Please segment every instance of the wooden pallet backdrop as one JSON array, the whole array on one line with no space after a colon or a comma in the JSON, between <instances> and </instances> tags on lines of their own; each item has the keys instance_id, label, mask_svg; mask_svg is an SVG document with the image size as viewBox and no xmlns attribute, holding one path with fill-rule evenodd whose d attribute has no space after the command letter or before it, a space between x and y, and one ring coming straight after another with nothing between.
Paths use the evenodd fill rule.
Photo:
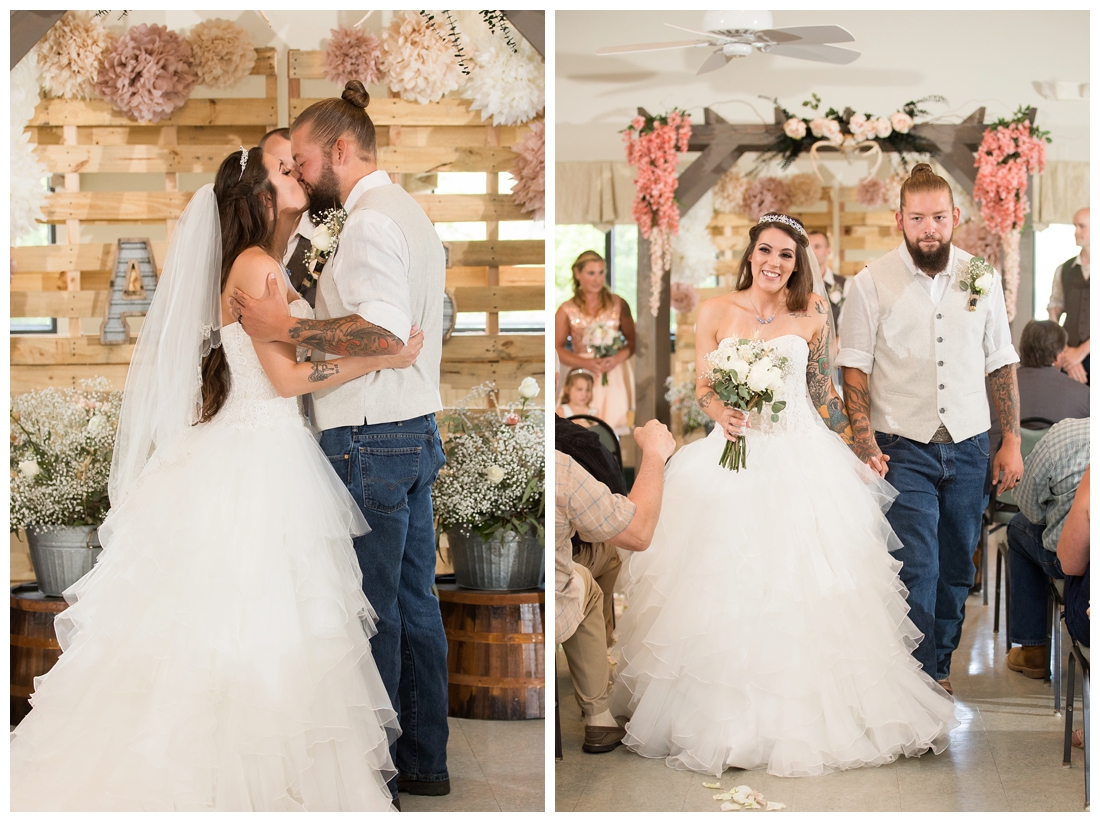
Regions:
<instances>
[{"instance_id":1,"label":"wooden pallet backdrop","mask_svg":"<svg viewBox=\"0 0 1100 822\"><path fill-rule=\"evenodd\" d=\"M12 248L11 316L58 317L58 335L11 335L11 391L15 393L51 385L69 385L82 378L101 374L122 389L134 344L101 346L96 321L104 316L115 241L102 242L103 226L116 238L139 236L134 227L162 225L168 238L192 193L179 190L179 173L203 173L210 180L227 153L241 144L253 145L277 123L277 74L274 48L262 48L252 74L266 77L264 98L191 99L168 119L149 124L131 121L101 101L43 99L28 127L40 158L62 188L48 195L44 220L58 226L58 245ZM544 379L544 335L499 333L498 311L544 309L544 241L499 241L499 220L527 220L509 194L498 194L499 174L514 164L511 148L525 128L488 126L460 100L446 100L426 106L394 99L374 99L369 110L378 127L380 166L408 185L433 222L486 221L488 229L486 241L448 243L450 262L446 280L461 311L489 312L487 334L453 336L444 348L442 370L444 403L453 403L479 382L496 378L505 400L514 397L514 387L525 375ZM481 195L438 195L422 191L426 176L439 171L486 172L488 193ZM312 101L300 98L300 79L321 77L321 52L290 51L288 63L291 120ZM112 174L112 191L81 191L81 174ZM159 268L165 256L167 241L153 242L154 259ZM81 242L81 226L96 226L97 242ZM163 174L163 185L149 191L148 181L148 174Z\"/></svg>"}]
</instances>

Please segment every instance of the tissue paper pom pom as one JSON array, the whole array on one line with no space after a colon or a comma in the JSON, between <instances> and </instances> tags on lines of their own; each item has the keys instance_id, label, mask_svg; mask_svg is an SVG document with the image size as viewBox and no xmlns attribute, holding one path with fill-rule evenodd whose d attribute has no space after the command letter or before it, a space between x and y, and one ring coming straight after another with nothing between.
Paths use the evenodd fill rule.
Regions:
<instances>
[{"instance_id":1,"label":"tissue paper pom pom","mask_svg":"<svg viewBox=\"0 0 1100 822\"><path fill-rule=\"evenodd\" d=\"M890 209L895 211L900 210L900 199L901 187L908 175L902 175L897 173L893 173L884 181L884 190L883 197L884 205Z\"/></svg>"},{"instance_id":2,"label":"tissue paper pom pom","mask_svg":"<svg viewBox=\"0 0 1100 822\"><path fill-rule=\"evenodd\" d=\"M494 125L514 125L523 123L535 117L545 107L544 65L537 53L524 39L517 42L517 53L513 53L506 43L499 37L493 37L488 44L474 55L473 66L462 96L471 101L470 109L482 111L482 121L492 117Z\"/></svg>"},{"instance_id":3,"label":"tissue paper pom pom","mask_svg":"<svg viewBox=\"0 0 1100 822\"><path fill-rule=\"evenodd\" d=\"M250 36L246 30L231 21L218 18L201 22L192 29L188 39L193 53L193 68L198 84L221 89L232 87L249 75L256 61L256 53Z\"/></svg>"},{"instance_id":4,"label":"tissue paper pom pom","mask_svg":"<svg viewBox=\"0 0 1100 822\"><path fill-rule=\"evenodd\" d=\"M35 230L37 226L36 220L44 219L41 210L46 198L44 179L47 175L47 171L38 160L30 143L29 136L13 127L10 145L10 240L12 244L24 236Z\"/></svg>"},{"instance_id":5,"label":"tissue paper pom pom","mask_svg":"<svg viewBox=\"0 0 1100 822\"><path fill-rule=\"evenodd\" d=\"M744 194L750 182L734 168L730 168L718 181L713 188L713 202L715 210L722 213L740 213L743 208Z\"/></svg>"},{"instance_id":6,"label":"tissue paper pom pom","mask_svg":"<svg viewBox=\"0 0 1100 822\"><path fill-rule=\"evenodd\" d=\"M142 24L129 29L106 54L96 82L96 90L113 108L140 121L157 121L169 116L186 102L196 82L192 66L192 49L182 36L162 26Z\"/></svg>"},{"instance_id":7,"label":"tissue paper pom pom","mask_svg":"<svg viewBox=\"0 0 1100 822\"><path fill-rule=\"evenodd\" d=\"M515 180L512 190L512 197L520 206L524 213L533 214L535 219L543 219L545 206L545 127L543 121L536 121L530 124L530 130L523 140L511 148L518 154L516 164L510 172Z\"/></svg>"},{"instance_id":8,"label":"tissue paper pom pom","mask_svg":"<svg viewBox=\"0 0 1100 822\"><path fill-rule=\"evenodd\" d=\"M959 248L975 256L982 256L996 269L1001 270L1001 239L985 228L981 220L972 220L958 226L953 232L952 243Z\"/></svg>"},{"instance_id":9,"label":"tissue paper pom pom","mask_svg":"<svg viewBox=\"0 0 1100 822\"><path fill-rule=\"evenodd\" d=\"M770 213L786 213L790 205L790 198L786 184L780 179L773 177L763 177L752 182L745 191L743 199L743 210L753 220L758 220L762 215Z\"/></svg>"},{"instance_id":10,"label":"tissue paper pom pom","mask_svg":"<svg viewBox=\"0 0 1100 822\"><path fill-rule=\"evenodd\" d=\"M876 208L884 204L885 200L886 185L883 181L876 178L867 178L860 181L856 190L856 199L859 204L869 208Z\"/></svg>"},{"instance_id":11,"label":"tissue paper pom pom","mask_svg":"<svg viewBox=\"0 0 1100 822\"><path fill-rule=\"evenodd\" d=\"M425 104L438 101L446 94L459 88L464 78L450 45L428 23L422 16L414 12L407 12L402 16L396 17L383 36L382 68L388 79L389 89L400 94L402 99Z\"/></svg>"},{"instance_id":12,"label":"tissue paper pom pom","mask_svg":"<svg viewBox=\"0 0 1100 822\"><path fill-rule=\"evenodd\" d=\"M792 175L786 182L791 208L804 208L816 204L821 198L821 182L814 174L808 173Z\"/></svg>"},{"instance_id":13,"label":"tissue paper pom pom","mask_svg":"<svg viewBox=\"0 0 1100 822\"><path fill-rule=\"evenodd\" d=\"M13 133L20 133L33 116L36 107L40 100L39 73L38 61L32 53L19 62L10 74L10 98L9 102L10 122Z\"/></svg>"},{"instance_id":14,"label":"tissue paper pom pom","mask_svg":"<svg viewBox=\"0 0 1100 822\"><path fill-rule=\"evenodd\" d=\"M382 54L382 45L377 37L350 27L341 27L331 30L331 36L324 50L324 69L326 78L342 88L349 81L357 80L365 86L375 85L382 81L382 71L380 63Z\"/></svg>"},{"instance_id":15,"label":"tissue paper pom pom","mask_svg":"<svg viewBox=\"0 0 1100 822\"><path fill-rule=\"evenodd\" d=\"M98 19L85 12L69 11L49 30L38 46L38 59L42 74L43 86L50 95L90 100L96 95L95 85L101 59L111 44L111 38L105 25Z\"/></svg>"},{"instance_id":16,"label":"tissue paper pom pom","mask_svg":"<svg viewBox=\"0 0 1100 822\"><path fill-rule=\"evenodd\" d=\"M683 313L688 313L694 310L699 300L699 296L698 292L692 285L682 282L672 282L670 285L670 298L671 306L675 311Z\"/></svg>"},{"instance_id":17,"label":"tissue paper pom pom","mask_svg":"<svg viewBox=\"0 0 1100 822\"><path fill-rule=\"evenodd\" d=\"M714 214L714 200L712 192L708 191L684 214L680 217L678 233L671 238L672 255L671 276L673 283L699 284L713 275L717 257L717 250L712 241L710 231L710 224ZM676 291L672 291L674 304Z\"/></svg>"}]
</instances>

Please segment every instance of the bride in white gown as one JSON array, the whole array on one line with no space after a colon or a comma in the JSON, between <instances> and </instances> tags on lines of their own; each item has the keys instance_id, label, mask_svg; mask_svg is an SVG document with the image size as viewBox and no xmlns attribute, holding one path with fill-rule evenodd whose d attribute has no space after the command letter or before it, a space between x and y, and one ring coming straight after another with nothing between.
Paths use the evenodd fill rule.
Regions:
<instances>
[{"instance_id":1,"label":"bride in white gown","mask_svg":"<svg viewBox=\"0 0 1100 822\"><path fill-rule=\"evenodd\" d=\"M112 509L100 532L104 550L95 569L64 593L71 605L54 625L64 652L51 672L36 681L32 711L11 734L11 810L153 811L230 810L394 810L387 781L395 775L388 751L398 725L369 649L375 616L362 591L351 537L369 528L299 413L297 395L375 370L412 364L419 344L394 357L354 358L319 364L298 363L291 346L254 343L231 318L223 296L235 288L261 295L305 199L299 183L270 155L243 149L223 162L214 184L198 191L180 219L128 373L110 484ZM287 283L289 310L298 317L311 311Z\"/></svg>"},{"instance_id":2,"label":"bride in white gown","mask_svg":"<svg viewBox=\"0 0 1100 822\"><path fill-rule=\"evenodd\" d=\"M611 710L630 717L624 744L643 756L664 758L670 767L720 775L726 768L759 769L781 776L805 776L881 763L946 748L949 730L957 725L951 699L909 655L918 638L890 550L900 545L882 513L897 494L851 452L849 422L832 383L830 306L824 298L811 292L811 271L802 224L784 215L766 215L751 231L736 291L700 305L696 336L698 374L710 370L705 358L725 340L764 339L795 366L784 382L787 404L777 423L753 413L745 430L748 466L736 472L718 466L723 447L741 428L744 416L722 405L704 378L699 381L699 405L717 423L713 433L677 452L667 467L660 520L650 549L631 557L624 582L627 604L614 653L619 674L612 693Z\"/></svg>"}]
</instances>

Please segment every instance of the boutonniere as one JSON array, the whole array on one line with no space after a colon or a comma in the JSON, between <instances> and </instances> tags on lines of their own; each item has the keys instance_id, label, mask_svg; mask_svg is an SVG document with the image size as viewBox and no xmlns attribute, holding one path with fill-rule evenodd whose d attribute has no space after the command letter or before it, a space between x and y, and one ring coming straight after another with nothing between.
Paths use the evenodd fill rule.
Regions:
<instances>
[{"instance_id":1,"label":"boutonniere","mask_svg":"<svg viewBox=\"0 0 1100 822\"><path fill-rule=\"evenodd\" d=\"M347 217L346 211L341 208L327 210L320 215L321 219L315 224L311 241L311 248L306 254L306 263L307 273L301 286L306 290L316 283L323 267L331 257L338 245L339 237Z\"/></svg>"},{"instance_id":2,"label":"boutonniere","mask_svg":"<svg viewBox=\"0 0 1100 822\"><path fill-rule=\"evenodd\" d=\"M968 311L974 312L979 299L987 295L993 287L995 280L995 270L983 257L975 256L970 261L960 277L960 289L969 292Z\"/></svg>"}]
</instances>

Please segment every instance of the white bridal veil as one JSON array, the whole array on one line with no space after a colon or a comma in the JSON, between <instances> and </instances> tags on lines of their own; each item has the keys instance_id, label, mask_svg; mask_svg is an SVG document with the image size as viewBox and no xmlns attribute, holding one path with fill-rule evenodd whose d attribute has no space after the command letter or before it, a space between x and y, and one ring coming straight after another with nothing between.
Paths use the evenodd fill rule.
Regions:
<instances>
[{"instance_id":1,"label":"white bridal veil","mask_svg":"<svg viewBox=\"0 0 1100 822\"><path fill-rule=\"evenodd\" d=\"M109 496L115 507L126 497L154 453L161 461L172 452L199 418L201 410L201 364L204 356L220 344L220 305L221 235L217 201L210 183L195 193L176 225L155 294L139 334L127 376L109 483Z\"/></svg>"}]
</instances>

